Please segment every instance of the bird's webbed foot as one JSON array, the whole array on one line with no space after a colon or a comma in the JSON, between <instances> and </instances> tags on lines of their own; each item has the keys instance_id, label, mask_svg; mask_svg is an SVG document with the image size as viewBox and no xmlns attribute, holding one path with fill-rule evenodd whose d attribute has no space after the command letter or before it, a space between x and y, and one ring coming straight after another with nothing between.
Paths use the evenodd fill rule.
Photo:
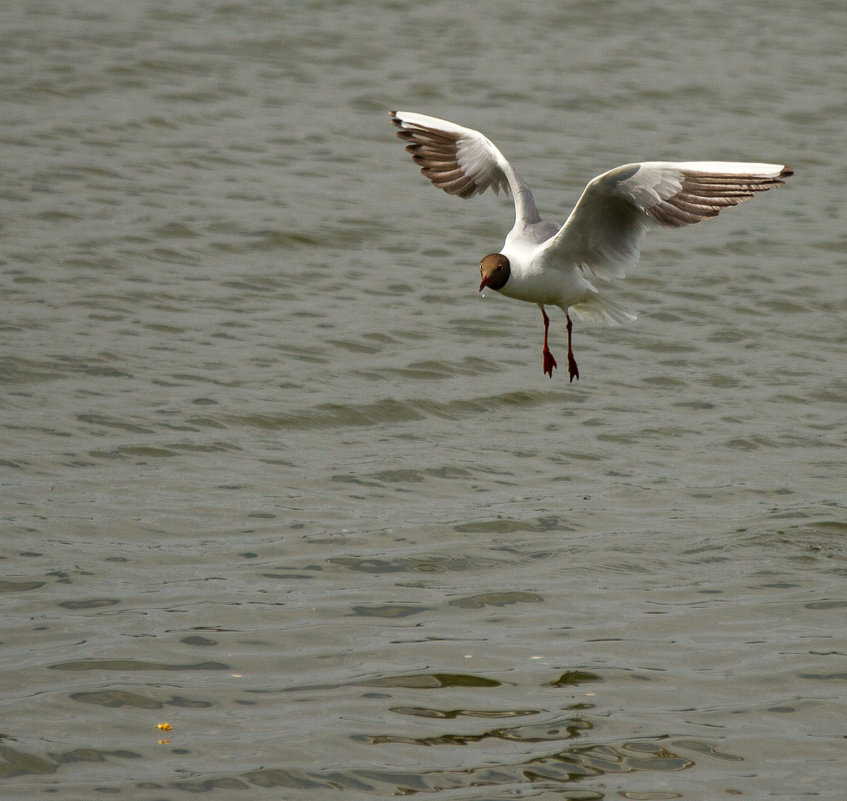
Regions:
<instances>
[{"instance_id":1,"label":"bird's webbed foot","mask_svg":"<svg viewBox=\"0 0 847 801\"><path fill-rule=\"evenodd\" d=\"M557 368L557 363L549 349L546 346L543 351L543 372L551 378L553 370Z\"/></svg>"}]
</instances>

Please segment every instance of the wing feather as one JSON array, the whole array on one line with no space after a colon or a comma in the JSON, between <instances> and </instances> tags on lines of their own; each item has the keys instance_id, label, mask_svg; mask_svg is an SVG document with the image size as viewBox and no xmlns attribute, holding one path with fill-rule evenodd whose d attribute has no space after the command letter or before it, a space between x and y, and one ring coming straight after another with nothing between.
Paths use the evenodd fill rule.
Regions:
<instances>
[{"instance_id":1,"label":"wing feather","mask_svg":"<svg viewBox=\"0 0 847 801\"><path fill-rule=\"evenodd\" d=\"M516 222L526 224L538 223L540 219L529 188L494 144L479 132L442 119L405 111L390 111L391 121L398 129L397 136L406 142L406 148L412 159L421 169L421 173L438 188L452 195L469 198L491 189L498 194L502 190L512 194L515 204Z\"/></svg>"},{"instance_id":2,"label":"wing feather","mask_svg":"<svg viewBox=\"0 0 847 801\"><path fill-rule=\"evenodd\" d=\"M793 172L790 166L761 163L723 162L645 162L624 165L594 178L587 186L568 220L548 245L557 260L576 265L597 275L622 277L638 260L640 239L651 223L670 228L690 225L715 216L721 211L751 198L757 193L781 186Z\"/></svg>"}]
</instances>

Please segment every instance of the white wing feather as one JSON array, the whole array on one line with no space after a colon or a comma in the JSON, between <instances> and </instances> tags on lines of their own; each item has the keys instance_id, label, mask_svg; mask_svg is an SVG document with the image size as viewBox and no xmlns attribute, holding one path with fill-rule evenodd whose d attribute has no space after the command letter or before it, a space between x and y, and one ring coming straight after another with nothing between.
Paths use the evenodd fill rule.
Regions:
<instances>
[{"instance_id":1,"label":"white wing feather","mask_svg":"<svg viewBox=\"0 0 847 801\"><path fill-rule=\"evenodd\" d=\"M564 265L575 265L602 277L620 277L638 261L640 240L645 230L653 224L668 227L680 227L716 216L721 210L753 197L754 193L781 186L793 170L785 165L731 162L646 162L624 165L594 178L587 186L569 218L547 246L547 257Z\"/></svg>"},{"instance_id":2,"label":"white wing feather","mask_svg":"<svg viewBox=\"0 0 847 801\"><path fill-rule=\"evenodd\" d=\"M491 188L497 194L501 189L512 193L515 203L516 223L531 224L540 221L529 187L495 145L480 132L442 119L406 111L391 111L392 123L399 128L397 136L407 142L406 149L421 168L421 173L437 187L450 194L470 198Z\"/></svg>"}]
</instances>

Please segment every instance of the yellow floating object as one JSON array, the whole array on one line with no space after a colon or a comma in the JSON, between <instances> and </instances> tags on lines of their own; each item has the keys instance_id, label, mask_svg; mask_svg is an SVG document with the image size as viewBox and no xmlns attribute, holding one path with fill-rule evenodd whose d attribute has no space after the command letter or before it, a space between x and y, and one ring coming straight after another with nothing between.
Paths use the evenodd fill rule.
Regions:
<instances>
[{"instance_id":1,"label":"yellow floating object","mask_svg":"<svg viewBox=\"0 0 847 801\"><path fill-rule=\"evenodd\" d=\"M157 728L163 731L170 731L174 728L168 723L159 723L158 725L157 723Z\"/></svg>"}]
</instances>

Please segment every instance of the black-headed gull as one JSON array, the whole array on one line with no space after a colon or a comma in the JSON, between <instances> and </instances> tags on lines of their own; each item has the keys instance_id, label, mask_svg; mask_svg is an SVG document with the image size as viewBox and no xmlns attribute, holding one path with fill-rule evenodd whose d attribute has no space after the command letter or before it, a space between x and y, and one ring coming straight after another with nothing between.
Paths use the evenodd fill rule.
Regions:
<instances>
[{"instance_id":1,"label":"black-headed gull","mask_svg":"<svg viewBox=\"0 0 847 801\"><path fill-rule=\"evenodd\" d=\"M500 252L486 255L480 263L480 293L487 287L506 296L538 304L544 321L543 370L549 377L557 364L548 347L549 319L544 306L560 306L567 318L569 379L580 378L571 343L572 325L570 310L580 317L613 324L635 320L636 314L600 294L587 276L620 277L638 261L640 238L651 224L676 228L716 216L722 209L752 198L754 193L780 186L794 172L788 165L713 161L689 162L644 162L623 165L591 179L564 225L541 220L528 185L489 139L479 132L442 119L404 111L390 111L391 119L424 177L446 192L466 199L490 189L511 191L515 205L515 223Z\"/></svg>"}]
</instances>

